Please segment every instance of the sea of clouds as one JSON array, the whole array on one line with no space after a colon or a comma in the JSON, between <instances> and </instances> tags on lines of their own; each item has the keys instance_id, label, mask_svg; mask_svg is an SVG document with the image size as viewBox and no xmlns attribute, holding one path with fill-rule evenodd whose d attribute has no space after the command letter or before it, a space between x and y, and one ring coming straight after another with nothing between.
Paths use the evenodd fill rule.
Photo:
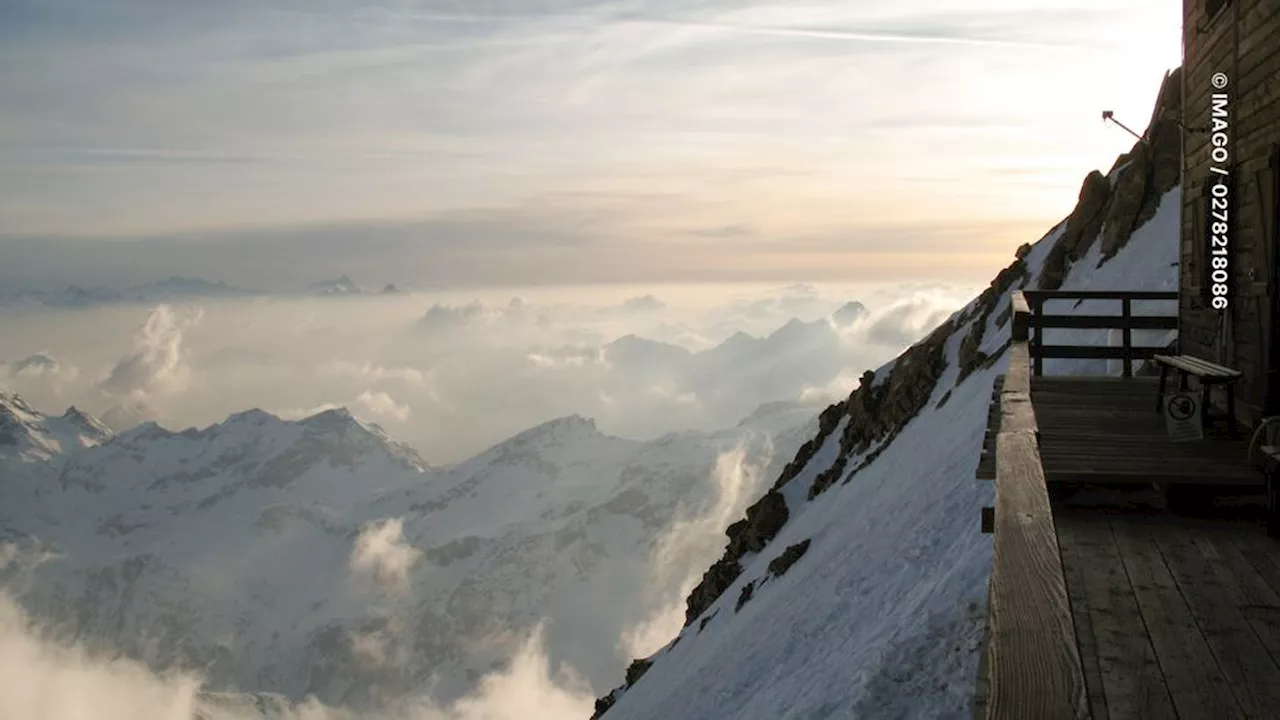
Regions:
<instances>
[{"instance_id":1,"label":"sea of clouds","mask_svg":"<svg viewBox=\"0 0 1280 720\"><path fill-rule=\"evenodd\" d=\"M16 392L45 412L60 412L71 404L100 416L117 430L150 419L174 430L217 423L231 413L255 407L292 419L341 405L417 449L432 465L458 462L530 426L572 413L594 418L604 433L645 440L672 431L732 427L763 403L781 400L827 401L848 393L862 372L891 358L960 306L976 288L937 285L859 286L671 286L643 288L542 288L327 298L271 297L187 300L179 304L128 303L77 309L13 306L0 308L0 388Z\"/></svg>"}]
</instances>

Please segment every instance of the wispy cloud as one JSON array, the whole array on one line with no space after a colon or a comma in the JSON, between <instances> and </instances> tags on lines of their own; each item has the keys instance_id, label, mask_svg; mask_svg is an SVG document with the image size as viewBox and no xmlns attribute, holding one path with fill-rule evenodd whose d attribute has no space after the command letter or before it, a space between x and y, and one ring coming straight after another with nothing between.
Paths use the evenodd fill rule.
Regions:
<instances>
[{"instance_id":1,"label":"wispy cloud","mask_svg":"<svg viewBox=\"0 0 1280 720\"><path fill-rule=\"evenodd\" d=\"M571 259L589 260L583 275L601 282L631 273L638 282L661 272L755 280L765 264L807 272L858 272L855 254L885 249L872 230L892 224L905 233L949 222L976 229L958 242L932 237L936 251L971 256L972 278L989 276L992 255L1022 240L996 226L1013 221L1040 228L1066 214L1084 174L1127 148L1130 139L1096 122L1097 107L1146 117L1162 71L1178 61L1178 8L1143 0L1115 3L906 0L889 5L763 0L559 1L520 8L497 2L374 3L340 11L273 1L166 5L65 0L56 6L25 0L7 4L0 52L0 223L8 237L149 237L160 243L195 232L228 247L240 238L254 248L281 229L312 242L307 262L344 262L359 254L384 267L440 268L493 283L520 269L532 281L554 282ZM775 261L778 252L742 258L743 269L727 268L723 256L744 253L736 233L695 233L698 247L688 247L689 228L750 228L758 246L785 248L796 237L849 229L848 256ZM299 253L260 251L250 272L288 274ZM387 251L387 226L404 227L421 249L398 254ZM0 268L21 265L20 248L0 242ZM646 268L640 246L660 247L664 267ZM990 168L1043 170L1036 183ZM506 269L500 256L518 247L527 261ZM179 273L215 253L187 253ZM346 236L326 241L327 228L345 228Z\"/></svg>"}]
</instances>

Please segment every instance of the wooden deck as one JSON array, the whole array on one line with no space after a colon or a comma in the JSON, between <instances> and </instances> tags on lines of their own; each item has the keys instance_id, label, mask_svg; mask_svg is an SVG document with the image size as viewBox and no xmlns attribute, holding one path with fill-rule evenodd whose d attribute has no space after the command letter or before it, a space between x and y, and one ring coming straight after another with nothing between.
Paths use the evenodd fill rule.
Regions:
<instances>
[{"instance_id":1,"label":"wooden deck","mask_svg":"<svg viewBox=\"0 0 1280 720\"><path fill-rule=\"evenodd\" d=\"M1054 517L1091 714L1093 720L1124 720L1130 718L1165 718L1214 720L1280 718L1280 542L1267 537L1261 523L1179 517L1157 512L1151 514L1073 507L1055 502Z\"/></svg>"},{"instance_id":2,"label":"wooden deck","mask_svg":"<svg viewBox=\"0 0 1280 720\"><path fill-rule=\"evenodd\" d=\"M1162 414L1155 410L1156 387L1155 380L1099 377L1036 377L1031 379L1031 398L1039 430L1039 449L1048 483L1097 485L1149 483L1208 485L1223 487L1263 488L1263 478L1248 466L1246 438L1232 439L1207 433L1205 440L1178 442L1168 439Z\"/></svg>"},{"instance_id":3,"label":"wooden deck","mask_svg":"<svg viewBox=\"0 0 1280 720\"><path fill-rule=\"evenodd\" d=\"M1057 376L1030 378L1031 398L1038 430L1038 447L1047 485L1088 485L1093 486L1151 484L1211 486L1223 489L1262 490L1263 477L1247 464L1247 440L1208 433L1204 441L1175 442L1168 439L1161 414L1155 410L1156 380L1144 378ZM999 396L1002 385L998 384L990 413L987 439L977 475L981 479L995 479L995 439L999 432Z\"/></svg>"},{"instance_id":4,"label":"wooden deck","mask_svg":"<svg viewBox=\"0 0 1280 720\"><path fill-rule=\"evenodd\" d=\"M1167 438L1153 380L1130 377L1041 377L1036 371L1037 344L1028 338L1037 323L1023 294L1014 293L1008 371L994 389L978 476L995 480L995 507L982 509L982 531L994 533L986 647L980 664L974 715L993 720L1127 720L1131 718L1224 719L1280 718L1280 541L1267 536L1268 505L1264 476L1248 466L1248 441L1208 431L1204 440L1173 442ZM1126 347L1095 354L1062 351L1058 356L1141 358L1151 348L1131 349ZM1124 293L1093 293L1123 298Z\"/></svg>"}]
</instances>

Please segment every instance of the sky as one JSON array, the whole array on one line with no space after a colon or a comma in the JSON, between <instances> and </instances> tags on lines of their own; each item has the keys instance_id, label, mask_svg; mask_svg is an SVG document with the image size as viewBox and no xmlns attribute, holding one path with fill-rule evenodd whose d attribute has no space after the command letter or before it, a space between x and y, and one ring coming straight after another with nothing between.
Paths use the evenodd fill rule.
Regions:
<instances>
[{"instance_id":1,"label":"sky","mask_svg":"<svg viewBox=\"0 0 1280 720\"><path fill-rule=\"evenodd\" d=\"M1163 73L1180 62L1179 7L1156 0L901 0L893 3L750 0L343 0L0 0L0 288L17 289L72 283L122 285L183 273L257 289L292 287L347 272L365 282L447 286L641 282L825 281L941 278L980 282L1071 210L1083 176L1132 146L1132 137L1100 120L1105 108L1132 127L1145 126Z\"/></svg>"}]
</instances>

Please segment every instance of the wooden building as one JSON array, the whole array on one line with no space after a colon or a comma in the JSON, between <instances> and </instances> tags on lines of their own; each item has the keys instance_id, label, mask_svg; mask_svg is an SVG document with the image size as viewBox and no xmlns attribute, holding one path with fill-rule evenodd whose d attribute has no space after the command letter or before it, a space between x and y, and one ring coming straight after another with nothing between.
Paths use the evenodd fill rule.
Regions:
<instances>
[{"instance_id":1,"label":"wooden building","mask_svg":"<svg viewBox=\"0 0 1280 720\"><path fill-rule=\"evenodd\" d=\"M1180 352L1197 355L1241 370L1245 374L1238 389L1242 415L1251 424L1261 416L1280 414L1280 242L1277 235L1280 193L1280 0L1183 0L1183 133L1180 337ZM1215 212L1227 212L1227 234L1214 234ZM1214 308L1215 297L1225 297L1226 308ZM1226 188L1213 188L1221 181L1228 181Z\"/></svg>"},{"instance_id":2,"label":"wooden building","mask_svg":"<svg viewBox=\"0 0 1280 720\"><path fill-rule=\"evenodd\" d=\"M1123 288L1071 292L1045 288L1014 293L1008 370L994 390L978 478L995 480L995 505L983 511L982 530L994 533L986 647L980 668L975 717L998 719L1127 720L1131 718L1280 719L1280 440L1275 433L1210 432L1174 433L1178 414L1197 403L1167 401L1164 373L1181 372L1179 394L1193 375L1202 389L1216 382L1234 386L1238 417L1247 428L1280 415L1280 52L1280 0L1184 0L1184 62L1181 74L1181 188L1180 279L1178 293L1142 293ZM1149 359L1162 368L1161 381L1127 372L1122 377L1042 376L1045 358ZM1154 299L1177 300L1177 317L1141 317L1142 327L1178 327L1177 351L1130 347L1133 302ZM1066 327L1115 327L1124 334L1123 348L1046 346L1043 331ZM1113 318L1058 315L1044 308L1090 298L1119 300L1121 314Z\"/></svg>"}]
</instances>

